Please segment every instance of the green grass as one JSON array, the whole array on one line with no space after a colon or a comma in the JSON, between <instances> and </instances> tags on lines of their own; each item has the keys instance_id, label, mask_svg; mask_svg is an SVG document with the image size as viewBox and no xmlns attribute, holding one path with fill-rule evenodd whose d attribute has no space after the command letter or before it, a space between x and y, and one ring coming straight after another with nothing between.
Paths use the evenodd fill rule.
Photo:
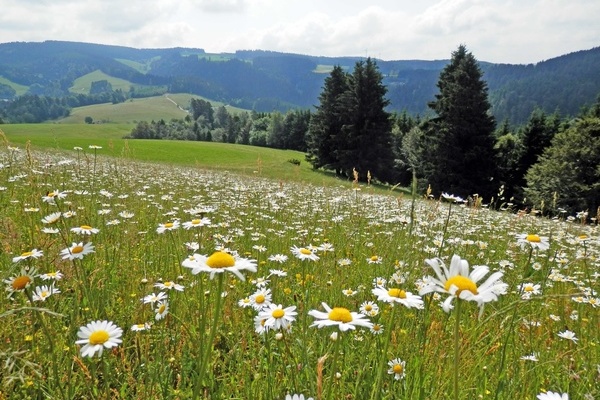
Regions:
<instances>
[{"instance_id":1,"label":"green grass","mask_svg":"<svg viewBox=\"0 0 600 400\"><path fill-rule=\"evenodd\" d=\"M92 72L78 78L74 81L73 85L69 89L70 92L78 94L89 94L91 88L92 82L105 80L109 82L112 86L113 90L121 89L123 91L127 93L132 85L129 81L118 78L116 78L106 74L99 70L97 70Z\"/></svg>"},{"instance_id":2,"label":"green grass","mask_svg":"<svg viewBox=\"0 0 600 400\"><path fill-rule=\"evenodd\" d=\"M8 124L0 126L11 144L23 147L29 140L34 149L64 150L71 151L75 147L87 148L91 145L103 146L102 154L134 160L165 163L173 165L190 166L214 170L225 170L250 175L262 176L277 179L308 182L317 184L338 185L342 184L350 185L349 181L341 181L326 173L313 171L309 164L304 160L304 153L293 151L232 144L202 142L122 139L131 132L133 125L121 124ZM297 166L288 161L293 159L300 160L301 164Z\"/></svg>"},{"instance_id":3,"label":"green grass","mask_svg":"<svg viewBox=\"0 0 600 400\"><path fill-rule=\"evenodd\" d=\"M156 58L149 60L145 63L141 63L136 61L125 59L115 59L118 61L126 65L135 69L139 72L145 74L150 70L150 66L151 62L160 57L156 57Z\"/></svg>"},{"instance_id":4,"label":"green grass","mask_svg":"<svg viewBox=\"0 0 600 400\"><path fill-rule=\"evenodd\" d=\"M16 91L16 95L19 96L26 94L29 88L26 86L15 83L1 76L0 77L0 84L4 84L10 86Z\"/></svg>"},{"instance_id":5,"label":"green grass","mask_svg":"<svg viewBox=\"0 0 600 400\"><path fill-rule=\"evenodd\" d=\"M599 398L600 316L598 309L600 244L597 225L454 205L438 201L416 201L413 214L410 200L396 195L379 195L364 187L327 187L279 179L163 163L141 163L117 149L117 139L82 129L54 134L55 146L39 146L43 133L20 136L10 126L2 126L12 146L0 140L0 276L6 289L0 299L1 360L0 395L1 399L188 399L192 398L278 400L296 392L317 400L468 399L534 399L544 391L568 393L573 400ZM453 299L454 310L444 311L441 306L455 287L439 287L440 293L422 295L423 307L408 307L399 301L416 296L430 278L438 255L447 266L455 253L469 263L469 273L478 265L489 265L489 273L451 278L454 286L472 294L497 293L481 310L474 301ZM107 343L102 328L78 345L78 331L93 321L109 321L122 329L119 343L89 357L82 354L84 344ZM208 164L255 158L251 148L245 156L237 146L212 145L207 152L200 142L191 151L206 156ZM371 302L371 312L363 321L383 327L376 335L367 326L341 332L337 326L316 327L317 311L329 322L356 323L366 302ZM292 328L262 331L269 318L280 322L280 305ZM189 147L174 148L168 159L188 158ZM395 380L388 363L398 359L406 363ZM142 301L163 291L169 306ZM504 274L487 290L483 284L493 271ZM51 285L60 291L39 302L35 299ZM38 275L60 271L64 278L53 282ZM95 251L73 260L84 244ZM559 337L568 330L575 333L577 342ZM245 265L240 277L224 270ZM529 234L531 240L518 244L515 234ZM13 147L31 138L33 148ZM150 328L137 333L130 328L139 324ZM108 145L98 150L87 148L88 143ZM80 145L83 151L69 150L66 143ZM214 249L237 253L237 260ZM77 229L95 230L95 234L83 235ZM547 241L548 250L531 247ZM380 287L381 298L373 292L375 281ZM264 153L264 171L271 155ZM194 259L198 270L186 266ZM335 308L330 314L322 303ZM251 302L256 308L239 306Z\"/></svg>"}]
</instances>

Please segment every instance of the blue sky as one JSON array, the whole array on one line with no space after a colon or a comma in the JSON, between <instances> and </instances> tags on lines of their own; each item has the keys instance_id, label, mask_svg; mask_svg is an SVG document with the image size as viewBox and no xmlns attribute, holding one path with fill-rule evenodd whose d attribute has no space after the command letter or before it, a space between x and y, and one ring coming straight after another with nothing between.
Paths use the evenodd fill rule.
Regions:
<instances>
[{"instance_id":1,"label":"blue sky","mask_svg":"<svg viewBox=\"0 0 600 400\"><path fill-rule=\"evenodd\" d=\"M600 0L386 0L376 1L354 0L116 0L4 0L0 17L0 43L18 41L64 40L119 45L142 48L195 47L211 52L229 52L241 49L259 49L328 56L368 56L389 60L423 59L428 60L449 58L459 44L465 44L478 60L500 63L534 63L571 52L600 46Z\"/></svg>"}]
</instances>

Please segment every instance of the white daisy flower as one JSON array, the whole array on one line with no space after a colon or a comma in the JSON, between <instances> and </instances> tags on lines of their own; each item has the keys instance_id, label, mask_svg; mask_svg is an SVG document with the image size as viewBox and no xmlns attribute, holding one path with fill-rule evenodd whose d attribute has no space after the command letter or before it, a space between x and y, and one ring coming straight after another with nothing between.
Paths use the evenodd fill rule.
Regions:
<instances>
[{"instance_id":1,"label":"white daisy flower","mask_svg":"<svg viewBox=\"0 0 600 400\"><path fill-rule=\"evenodd\" d=\"M78 243L73 242L71 246L65 249L61 250L60 254L62 257L62 259L67 259L71 260L78 259L82 259L86 255L95 252L94 247L91 242L85 243L82 242Z\"/></svg>"},{"instance_id":2,"label":"white daisy flower","mask_svg":"<svg viewBox=\"0 0 600 400\"><path fill-rule=\"evenodd\" d=\"M311 310L308 314L316 319L311 326L311 327L315 326L319 328L322 328L326 326L336 326L343 332L349 330L355 330L357 326L371 328L373 324L365 316L355 312L352 312L345 308L339 307L330 308L327 304L323 302L322 305L326 312L322 312L317 310Z\"/></svg>"},{"instance_id":3,"label":"white daisy flower","mask_svg":"<svg viewBox=\"0 0 600 400\"><path fill-rule=\"evenodd\" d=\"M205 272L210 274L210 279L214 278L215 274L229 272L233 274L243 281L245 278L241 272L245 270L256 273L257 269L256 261L254 260L237 257L235 257L225 252L217 251L208 257L204 255L194 254L182 262L182 266L191 269L192 274L197 274L201 272Z\"/></svg>"},{"instance_id":4,"label":"white daisy flower","mask_svg":"<svg viewBox=\"0 0 600 400\"><path fill-rule=\"evenodd\" d=\"M387 365L391 368L388 369L388 374L393 375L395 380L399 380L405 377L405 364L407 363L399 358L395 358L397 359L390 360Z\"/></svg>"},{"instance_id":5,"label":"white daisy flower","mask_svg":"<svg viewBox=\"0 0 600 400\"><path fill-rule=\"evenodd\" d=\"M48 286L44 285L45 286L40 286L36 287L34 293L32 293L32 300L35 301L44 301L49 297L54 294L56 294L60 293L60 290L55 288L53 285Z\"/></svg>"},{"instance_id":6,"label":"white daisy flower","mask_svg":"<svg viewBox=\"0 0 600 400\"><path fill-rule=\"evenodd\" d=\"M93 357L97 352L99 356L101 356L104 348L110 348L118 346L122 342L121 338L123 331L112 322L106 320L102 321L99 320L89 323L85 326L80 327L77 335L80 339L76 341L76 344L84 345L80 351L81 357Z\"/></svg>"},{"instance_id":7,"label":"white daisy flower","mask_svg":"<svg viewBox=\"0 0 600 400\"><path fill-rule=\"evenodd\" d=\"M295 306L283 308L282 305L271 304L265 308L258 314L258 318L265 319L264 326L269 329L278 330L282 329L289 330L291 324L295 321L297 313Z\"/></svg>"},{"instance_id":8,"label":"white daisy flower","mask_svg":"<svg viewBox=\"0 0 600 400\"><path fill-rule=\"evenodd\" d=\"M301 260L308 260L315 261L319 260L319 256L316 255L314 251L308 248L304 247L300 248L296 246L292 246L290 250L295 257Z\"/></svg>"},{"instance_id":9,"label":"white daisy flower","mask_svg":"<svg viewBox=\"0 0 600 400\"><path fill-rule=\"evenodd\" d=\"M423 301L420 296L412 294L411 292L406 292L403 290L397 288L393 288L387 289L384 287L380 286L373 289L372 290L373 295L377 296L378 300L393 304L398 303L403 305L408 308L412 308L423 309L424 305Z\"/></svg>"},{"instance_id":10,"label":"white daisy flower","mask_svg":"<svg viewBox=\"0 0 600 400\"><path fill-rule=\"evenodd\" d=\"M547 391L548 392L538 394L537 397L538 400L569 400L569 395L566 393L562 393L562 394L557 392Z\"/></svg>"},{"instance_id":11,"label":"white daisy flower","mask_svg":"<svg viewBox=\"0 0 600 400\"><path fill-rule=\"evenodd\" d=\"M33 249L29 251L23 253L19 256L13 257L12 262L15 263L20 262L18 261L25 260L31 258L35 258L35 259L39 258L43 256L43 250Z\"/></svg>"},{"instance_id":12,"label":"white daisy flower","mask_svg":"<svg viewBox=\"0 0 600 400\"><path fill-rule=\"evenodd\" d=\"M76 234L88 235L97 234L99 231L99 229L91 227L92 226L86 225L81 225L83 226L71 228L71 232L78 233Z\"/></svg>"},{"instance_id":13,"label":"white daisy flower","mask_svg":"<svg viewBox=\"0 0 600 400\"><path fill-rule=\"evenodd\" d=\"M480 308L480 314L483 310L483 307L485 303L497 300L499 294L505 293L508 285L500 281L504 272L493 272L481 285L477 286L477 283L489 273L489 269L486 265L474 266L472 271L469 273L469 266L467 261L462 259L455 254L452 258L449 270L440 258L427 259L426 263L431 266L434 270L436 277L429 276L424 278L424 284L419 291L420 296L434 292L445 293L450 295L442 305L444 311L448 312L454 307L450 304L455 297L463 300L476 302Z\"/></svg>"},{"instance_id":14,"label":"white daisy flower","mask_svg":"<svg viewBox=\"0 0 600 400\"><path fill-rule=\"evenodd\" d=\"M536 234L519 234L515 236L519 245L523 248L527 246L531 246L533 248L539 249L543 251L549 249L549 238L546 236L540 236Z\"/></svg>"}]
</instances>

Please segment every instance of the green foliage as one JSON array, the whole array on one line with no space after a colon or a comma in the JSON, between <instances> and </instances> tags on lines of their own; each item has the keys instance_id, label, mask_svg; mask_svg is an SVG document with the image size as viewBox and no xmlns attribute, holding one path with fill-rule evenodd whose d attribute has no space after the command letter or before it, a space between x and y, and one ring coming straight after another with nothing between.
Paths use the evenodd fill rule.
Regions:
<instances>
[{"instance_id":1,"label":"green foliage","mask_svg":"<svg viewBox=\"0 0 600 400\"><path fill-rule=\"evenodd\" d=\"M438 82L439 92L429 106L437 115L422 127L433 143L429 155L429 161L433 168L431 175L425 177L436 193L447 192L465 197L474 193L489 199L494 191L496 184L493 180L496 175L496 162L494 150L494 137L495 121L489 112L490 106L487 96L487 87L475 57L462 44L453 54L450 62L441 73Z\"/></svg>"},{"instance_id":2,"label":"green foliage","mask_svg":"<svg viewBox=\"0 0 600 400\"><path fill-rule=\"evenodd\" d=\"M538 208L543 208L557 214L559 207L571 212L578 211L587 211L592 215L596 215L600 202L600 117L585 117L574 121L573 125L555 135L550 146L544 152L537 163L530 168L526 176L527 185L525 192L528 201Z\"/></svg>"},{"instance_id":3,"label":"green foliage","mask_svg":"<svg viewBox=\"0 0 600 400\"><path fill-rule=\"evenodd\" d=\"M385 109L389 103L385 96L387 90L382 82L383 78L374 61L369 58L365 61L357 62L352 75L346 75L339 66L334 68L326 83L320 98L322 103L318 108L309 129L308 150L309 155L307 159L316 169L321 167L333 169L350 177L356 170L361 180L366 180L368 175L385 182L392 182L394 178L393 168L393 159L390 115Z\"/></svg>"}]
</instances>

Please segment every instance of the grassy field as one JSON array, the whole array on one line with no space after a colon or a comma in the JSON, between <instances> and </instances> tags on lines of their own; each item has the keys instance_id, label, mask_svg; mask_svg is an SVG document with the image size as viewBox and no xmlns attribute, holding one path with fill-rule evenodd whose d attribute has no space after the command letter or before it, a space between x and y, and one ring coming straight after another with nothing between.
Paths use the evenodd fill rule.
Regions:
<instances>
[{"instance_id":1,"label":"grassy field","mask_svg":"<svg viewBox=\"0 0 600 400\"><path fill-rule=\"evenodd\" d=\"M2 126L10 143L0 139L0 275L6 290L0 298L0 399L227 399L282 400L298 394L319 400L560 399L549 392L569 394L571 400L586 400L600 397L600 297L600 246L598 226L572 216L551 220L528 214L495 211L439 200L421 200L395 194L380 195L363 186L332 187L285 179L281 168L288 153L217 144L156 142L142 151L144 143L120 141L117 130L104 134L83 126L47 136L31 127ZM240 174L203 168L225 162L244 164L258 173ZM140 163L141 153L160 159L163 149L170 163ZM200 168L177 163L183 158L197 161ZM301 177L306 168L289 165Z\"/></svg>"},{"instance_id":2,"label":"grassy field","mask_svg":"<svg viewBox=\"0 0 600 400\"><path fill-rule=\"evenodd\" d=\"M173 165L190 166L213 170L225 170L248 175L256 175L276 179L331 185L350 185L349 181L341 181L326 173L313 171L309 164L304 161L304 154L300 152L231 144L181 141L141 140L127 140L122 137L129 134L133 126L125 124L7 124L0 127L11 144L23 148L29 140L34 149L65 150L75 154L73 147L80 147L87 150L90 145L97 145L103 148L102 155L149 162L159 162ZM302 162L299 166L288 162L294 159Z\"/></svg>"},{"instance_id":3,"label":"grassy field","mask_svg":"<svg viewBox=\"0 0 600 400\"><path fill-rule=\"evenodd\" d=\"M10 86L16 91L16 95L19 96L23 95L27 92L28 88L27 86L21 85L13 82L1 76L0 77L0 84L4 84Z\"/></svg>"},{"instance_id":4,"label":"grassy field","mask_svg":"<svg viewBox=\"0 0 600 400\"><path fill-rule=\"evenodd\" d=\"M89 94L92 82L105 80L109 82L112 86L113 90L117 90L119 89L126 93L127 93L132 85L129 81L118 78L116 78L106 74L99 70L95 71L78 78L74 81L73 86L69 88L70 92L78 94Z\"/></svg>"}]
</instances>

